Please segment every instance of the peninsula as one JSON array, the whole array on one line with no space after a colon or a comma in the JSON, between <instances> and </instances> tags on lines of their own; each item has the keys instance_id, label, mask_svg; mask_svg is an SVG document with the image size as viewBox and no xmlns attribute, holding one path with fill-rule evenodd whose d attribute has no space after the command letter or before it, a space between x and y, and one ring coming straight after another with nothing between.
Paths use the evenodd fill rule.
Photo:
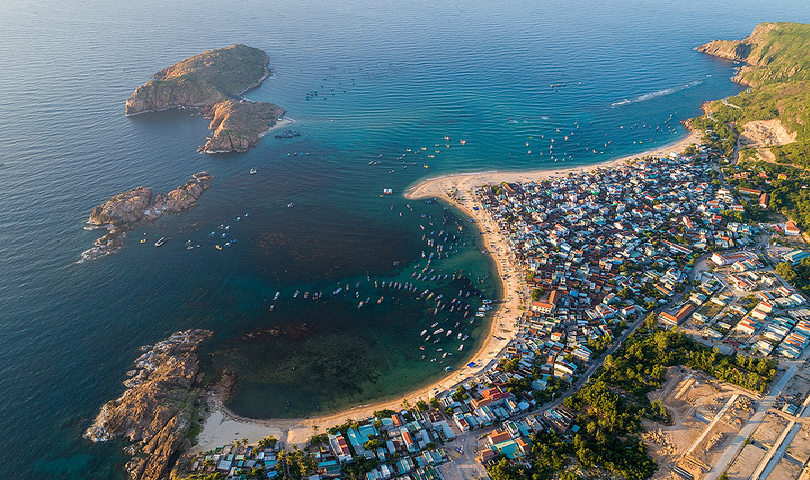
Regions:
<instances>
[{"instance_id":1,"label":"peninsula","mask_svg":"<svg viewBox=\"0 0 810 480\"><path fill-rule=\"evenodd\" d=\"M132 480L156 480L168 477L172 457L179 449L188 448L188 435L197 422L202 375L199 371L199 358L196 350L201 343L212 335L212 331L196 329L176 333L153 346L142 347L143 354L135 361L135 368L128 373L129 378L123 384L128 388L121 397L106 403L84 436L94 442L105 441L117 437L126 437L132 444L125 450L132 458L125 464Z\"/></svg>"},{"instance_id":2,"label":"peninsula","mask_svg":"<svg viewBox=\"0 0 810 480\"><path fill-rule=\"evenodd\" d=\"M114 253L123 248L123 239L128 231L132 230L137 224L155 221L165 213L180 213L196 206L197 201L205 190L209 189L214 178L207 170L195 174L184 184L166 194L158 193L153 195L152 188L141 186L113 196L103 204L95 207L91 212L85 229L107 229L108 233L97 239L91 248L82 253L82 260L90 260Z\"/></svg>"},{"instance_id":3,"label":"peninsula","mask_svg":"<svg viewBox=\"0 0 810 480\"><path fill-rule=\"evenodd\" d=\"M205 153L234 152L245 152L259 140L270 128L275 127L285 111L276 105L265 102L254 102L244 99L241 95L261 85L271 74L268 55L262 50L238 44L225 48L207 51L177 63L154 74L151 81L138 87L126 102L126 114L131 115L174 108L196 108L211 121L209 127L213 134L199 150Z\"/></svg>"}]
</instances>

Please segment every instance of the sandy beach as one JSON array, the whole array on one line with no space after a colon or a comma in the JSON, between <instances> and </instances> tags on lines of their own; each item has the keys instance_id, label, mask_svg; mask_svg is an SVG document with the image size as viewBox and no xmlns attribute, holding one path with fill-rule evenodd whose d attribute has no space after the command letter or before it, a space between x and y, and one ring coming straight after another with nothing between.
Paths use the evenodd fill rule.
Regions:
<instances>
[{"instance_id":1,"label":"sandy beach","mask_svg":"<svg viewBox=\"0 0 810 480\"><path fill-rule=\"evenodd\" d=\"M700 143L699 135L692 133L677 142L649 151L603 163L571 168L561 168L563 164L557 164L551 169L532 171L494 171L454 174L426 180L415 185L406 192L405 197L411 199L438 198L460 210L476 221L482 233L483 245L494 258L502 282L503 302L497 304L484 342L472 358L475 367L464 367L427 386L393 399L360 406L329 415L302 419L252 419L238 416L228 409L216 398L209 398L210 413L191 453L202 452L246 437L251 444L268 435L272 435L289 445L303 445L312 435L325 432L327 428L341 424L348 419L359 419L371 416L375 410L400 408L405 399L413 406L419 399L427 401L438 393L452 388L478 373L499 357L513 335L516 321L523 314L520 309L524 296L528 294L521 270L512 261L498 227L483 210L473 210L476 204L471 193L472 188L504 182L538 182L554 177L623 165L632 159L648 156L667 156L672 152L681 152L689 144Z\"/></svg>"}]
</instances>

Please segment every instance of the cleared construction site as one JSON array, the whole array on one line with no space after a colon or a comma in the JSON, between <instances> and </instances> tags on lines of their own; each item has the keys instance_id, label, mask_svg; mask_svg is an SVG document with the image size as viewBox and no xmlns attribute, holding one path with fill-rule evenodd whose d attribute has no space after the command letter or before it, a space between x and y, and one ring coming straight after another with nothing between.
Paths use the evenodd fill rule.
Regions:
<instances>
[{"instance_id":1,"label":"cleared construction site","mask_svg":"<svg viewBox=\"0 0 810 480\"><path fill-rule=\"evenodd\" d=\"M810 402L810 369L798 363L785 371L775 380L770 393L762 396L727 383L718 381L699 372L681 367L671 367L667 373L667 380L663 387L649 395L650 400L661 400L671 415L671 422L667 425L644 420L646 432L643 436L652 457L660 466L653 480L715 480L725 471L731 480L771 480L810 479L808 464L810 457Z\"/></svg>"}]
</instances>

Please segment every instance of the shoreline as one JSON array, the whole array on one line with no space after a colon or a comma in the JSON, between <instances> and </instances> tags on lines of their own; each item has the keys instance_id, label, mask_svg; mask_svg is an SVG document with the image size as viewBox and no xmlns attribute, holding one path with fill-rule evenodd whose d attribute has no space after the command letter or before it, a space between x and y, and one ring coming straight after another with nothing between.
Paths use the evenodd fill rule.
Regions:
<instances>
[{"instance_id":1,"label":"shoreline","mask_svg":"<svg viewBox=\"0 0 810 480\"><path fill-rule=\"evenodd\" d=\"M678 141L641 153L587 166L527 171L502 171L493 170L481 172L450 174L421 181L408 189L404 195L408 199L437 198L474 219L482 235L483 247L493 256L501 283L502 297L497 305L482 343L469 362L476 362L474 367L463 367L423 387L388 400L382 400L348 409L329 415L287 419L256 419L239 416L224 405L221 399L209 396L207 400L210 410L198 437L198 444L191 448L190 453L200 453L245 438L254 443L265 436L273 435L285 444L303 446L312 435L325 432L327 428L343 423L347 419L358 419L371 416L375 410L399 408L406 398L413 406L419 399L427 401L438 392L449 389L486 368L496 359L509 342L508 338L496 335L500 329L512 331L515 319L524 313L517 308L523 303L517 292L528 294L521 270L508 256L505 243L498 230L497 224L482 210L473 210L474 200L468 193L470 189L493 183L527 181L540 181L572 173L582 173L624 164L635 159L647 156L668 156L671 151L679 152L692 143L699 143L699 135L693 131Z\"/></svg>"}]
</instances>

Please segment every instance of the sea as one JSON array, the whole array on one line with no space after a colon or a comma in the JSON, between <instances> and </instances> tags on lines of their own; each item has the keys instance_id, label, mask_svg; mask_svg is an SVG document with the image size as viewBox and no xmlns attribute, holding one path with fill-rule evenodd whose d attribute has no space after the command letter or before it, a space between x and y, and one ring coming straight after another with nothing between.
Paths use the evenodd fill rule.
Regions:
<instances>
[{"instance_id":1,"label":"sea","mask_svg":"<svg viewBox=\"0 0 810 480\"><path fill-rule=\"evenodd\" d=\"M480 234L464 215L437 202L404 199L403 192L420 180L460 172L560 168L594 164L678 141L687 133L679 121L699 115L701 102L736 94L742 87L731 82L734 64L694 52L693 48L714 38L741 39L762 21L810 21L810 5L803 0L660 1L401 1L283 2L27 0L0 2L0 453L0 478L73 479L124 479L122 442L94 444L80 437L103 404L124 392L122 381L143 347L182 329L205 328L216 332L202 353L203 370L213 379L224 366L236 371L239 383L228 406L241 415L266 418L313 416L402 394L473 362L488 319L449 311L452 298L476 312L483 300L501 296L493 257L483 252ZM123 104L133 90L162 68L202 51L242 42L267 51L274 76L247 97L282 105L300 136L283 140L267 134L248 154L197 154L208 133L206 120L190 111L177 110L126 117ZM217 177L194 210L135 228L121 253L81 263L81 254L102 232L82 229L91 209L115 194L144 184L165 193L204 169ZM420 331L440 329L440 343L425 342ZM161 248L153 247L159 237L169 238Z\"/></svg>"}]
</instances>

